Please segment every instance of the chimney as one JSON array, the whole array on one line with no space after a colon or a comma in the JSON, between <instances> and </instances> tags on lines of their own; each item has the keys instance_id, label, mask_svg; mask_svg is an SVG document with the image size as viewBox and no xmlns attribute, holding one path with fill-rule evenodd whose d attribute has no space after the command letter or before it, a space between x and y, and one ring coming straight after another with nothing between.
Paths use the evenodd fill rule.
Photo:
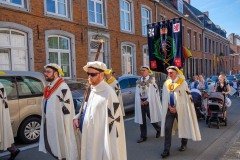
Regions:
<instances>
[{"instance_id":1,"label":"chimney","mask_svg":"<svg viewBox=\"0 0 240 160\"><path fill-rule=\"evenodd\" d=\"M191 4L190 1L191 0L183 0L189 4Z\"/></svg>"},{"instance_id":2,"label":"chimney","mask_svg":"<svg viewBox=\"0 0 240 160\"><path fill-rule=\"evenodd\" d=\"M209 12L207 11L202 13L205 14L208 18L209 16Z\"/></svg>"}]
</instances>

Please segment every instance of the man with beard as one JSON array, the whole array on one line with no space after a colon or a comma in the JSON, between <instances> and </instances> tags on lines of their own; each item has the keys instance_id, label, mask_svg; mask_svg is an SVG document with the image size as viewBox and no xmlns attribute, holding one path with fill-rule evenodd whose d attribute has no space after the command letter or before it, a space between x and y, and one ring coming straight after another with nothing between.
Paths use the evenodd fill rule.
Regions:
<instances>
[{"instance_id":1,"label":"man with beard","mask_svg":"<svg viewBox=\"0 0 240 160\"><path fill-rule=\"evenodd\" d=\"M91 91L89 95L85 100L84 104L80 110L78 115L74 116L74 127L75 129L79 128L80 130L78 135L80 140L78 142L78 147L71 151L74 152L78 149L78 155L73 159L90 160L127 160L126 149L125 134L124 123L121 108L119 104L119 101L115 92L104 80L104 72L107 68L105 64L98 61L93 62L88 62L83 68L87 73Z\"/></svg>"},{"instance_id":2,"label":"man with beard","mask_svg":"<svg viewBox=\"0 0 240 160\"><path fill-rule=\"evenodd\" d=\"M0 85L0 150L8 150L11 154L9 159L7 160L14 160L17 155L19 154L20 150L16 148L15 144L14 146L14 141L12 129L10 117L9 111L6 94L6 91L3 86L1 82ZM0 75L2 73L4 73L0 71Z\"/></svg>"},{"instance_id":3,"label":"man with beard","mask_svg":"<svg viewBox=\"0 0 240 160\"><path fill-rule=\"evenodd\" d=\"M49 153L55 158L61 160L68 160L70 156L70 143L71 145L70 138L74 135L72 126L73 124L72 120L75 114L72 96L71 92L68 86L64 81L59 75L64 75L61 67L53 63L51 63L43 67L45 68L44 74L45 78L49 83L44 89L44 93L43 102L41 127L40 134L39 151L43 151L45 153Z\"/></svg>"},{"instance_id":4,"label":"man with beard","mask_svg":"<svg viewBox=\"0 0 240 160\"><path fill-rule=\"evenodd\" d=\"M171 139L174 134L176 129L178 128L178 137L182 139L181 142L181 146L178 151L185 151L186 149L188 139L192 139L194 141L201 141L201 135L199 129L198 123L194 106L190 92L184 76L182 72L175 66L169 66L167 69L168 74L168 78L165 82L163 86L162 101L162 108L163 106L162 115L162 122L161 124L162 128L161 132L161 136L165 136L164 146L164 150L162 154L161 153L162 158L166 158L170 155Z\"/></svg>"}]
</instances>

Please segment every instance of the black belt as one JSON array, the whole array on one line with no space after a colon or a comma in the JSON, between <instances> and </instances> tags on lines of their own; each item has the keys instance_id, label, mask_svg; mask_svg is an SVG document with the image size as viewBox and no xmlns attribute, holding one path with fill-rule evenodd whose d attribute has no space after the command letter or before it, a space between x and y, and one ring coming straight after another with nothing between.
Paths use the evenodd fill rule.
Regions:
<instances>
[{"instance_id":1,"label":"black belt","mask_svg":"<svg viewBox=\"0 0 240 160\"><path fill-rule=\"evenodd\" d=\"M146 101L148 99L146 98L141 98L141 101Z\"/></svg>"}]
</instances>

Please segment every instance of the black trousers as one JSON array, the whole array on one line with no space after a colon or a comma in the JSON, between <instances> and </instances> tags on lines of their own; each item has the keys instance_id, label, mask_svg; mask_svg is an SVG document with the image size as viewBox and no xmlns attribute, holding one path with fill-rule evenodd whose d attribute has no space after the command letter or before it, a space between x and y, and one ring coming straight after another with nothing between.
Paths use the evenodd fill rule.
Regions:
<instances>
[{"instance_id":1,"label":"black trousers","mask_svg":"<svg viewBox=\"0 0 240 160\"><path fill-rule=\"evenodd\" d=\"M164 147L164 151L168 152L170 151L171 143L172 135L172 131L173 125L175 118L178 119L178 117L177 113L171 113L169 109L168 109L165 122L165 136ZM186 146L187 144L188 139L184 138L182 138L181 142L181 146L182 145Z\"/></svg>"},{"instance_id":2,"label":"black trousers","mask_svg":"<svg viewBox=\"0 0 240 160\"><path fill-rule=\"evenodd\" d=\"M141 137L143 138L147 138L147 131L146 118L146 114L147 116L150 120L150 114L149 105L143 105L145 106L141 106L142 118L143 124L140 124ZM160 132L161 129L159 125L157 124L159 123L151 123L155 129L155 130Z\"/></svg>"}]
</instances>

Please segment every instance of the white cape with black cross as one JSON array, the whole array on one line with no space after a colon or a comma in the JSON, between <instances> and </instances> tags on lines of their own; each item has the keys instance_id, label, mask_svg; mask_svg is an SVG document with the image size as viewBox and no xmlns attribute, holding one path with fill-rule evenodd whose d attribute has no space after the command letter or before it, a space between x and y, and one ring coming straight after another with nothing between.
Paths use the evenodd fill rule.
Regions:
<instances>
[{"instance_id":1,"label":"white cape with black cross","mask_svg":"<svg viewBox=\"0 0 240 160\"><path fill-rule=\"evenodd\" d=\"M88 103L85 103L84 108L87 104L87 107L85 115L83 124L82 133L79 133L78 135L81 142L78 143L78 148L79 150L78 157L75 156L75 159L88 160L127 160L126 148L125 133L123 117L121 111L118 99L113 89L106 82L102 81L96 86L91 88L91 92L89 96ZM76 150L72 150L76 155ZM78 114L75 118L79 118ZM74 148L77 149L77 147Z\"/></svg>"},{"instance_id":2,"label":"white cape with black cross","mask_svg":"<svg viewBox=\"0 0 240 160\"><path fill-rule=\"evenodd\" d=\"M40 135L39 147L39 151L42 151L46 153L47 151L45 147L46 145L44 141L44 128L45 118L47 121L46 126L47 138L50 148L54 156L59 158L60 159L66 158L68 160L70 156L70 152L71 140L69 139L73 138L74 133L73 124L73 120L72 120L75 115L75 111L72 97L71 92L69 88L66 83L62 83L55 91L50 97L47 102L46 111L46 115L44 112L44 107L45 99L43 99L42 117Z\"/></svg>"},{"instance_id":3,"label":"white cape with black cross","mask_svg":"<svg viewBox=\"0 0 240 160\"><path fill-rule=\"evenodd\" d=\"M12 143L13 144L14 142L12 129L10 117L9 111L9 107L7 102L6 91L1 83L0 84L0 150L6 150L9 146L10 148Z\"/></svg>"}]
</instances>

